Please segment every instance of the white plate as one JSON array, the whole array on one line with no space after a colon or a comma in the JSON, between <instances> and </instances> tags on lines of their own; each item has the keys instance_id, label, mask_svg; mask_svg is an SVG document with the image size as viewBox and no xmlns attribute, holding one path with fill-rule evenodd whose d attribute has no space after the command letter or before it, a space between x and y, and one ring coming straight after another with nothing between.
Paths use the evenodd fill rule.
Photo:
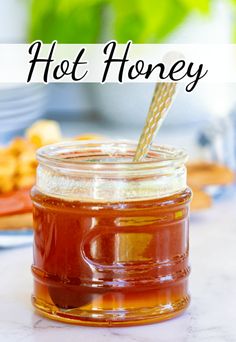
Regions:
<instances>
[{"instance_id":1,"label":"white plate","mask_svg":"<svg viewBox=\"0 0 236 342\"><path fill-rule=\"evenodd\" d=\"M28 85L24 85L12 87L1 87L0 90L0 101L8 101L16 99L18 99L36 94L44 89L45 89L45 85L39 84L32 84Z\"/></svg>"},{"instance_id":2,"label":"white plate","mask_svg":"<svg viewBox=\"0 0 236 342\"><path fill-rule=\"evenodd\" d=\"M34 111L36 112L31 112L28 116L20 118L15 118L11 120L0 120L0 132L9 132L18 130L26 128L32 124L35 120L41 117L42 117L42 111Z\"/></svg>"},{"instance_id":3,"label":"white plate","mask_svg":"<svg viewBox=\"0 0 236 342\"><path fill-rule=\"evenodd\" d=\"M22 97L17 99L5 100L1 100L0 98L0 110L4 109L13 108L21 106L27 106L28 104L40 102L42 99L44 100L46 96L46 92L45 91L42 91L38 92L29 96Z\"/></svg>"},{"instance_id":4,"label":"white plate","mask_svg":"<svg viewBox=\"0 0 236 342\"><path fill-rule=\"evenodd\" d=\"M27 245L31 245L33 241L33 234L32 230L26 229L22 229L24 230L16 230L8 231L10 230L4 231L0 231L0 249L3 248L8 248L19 247Z\"/></svg>"},{"instance_id":5,"label":"white plate","mask_svg":"<svg viewBox=\"0 0 236 342\"><path fill-rule=\"evenodd\" d=\"M46 101L42 99L40 102L33 103L23 107L14 108L6 110L1 110L0 108L0 121L7 120L16 119L22 117L22 118L25 117L32 112L39 111L43 111L43 110L45 107Z\"/></svg>"}]
</instances>

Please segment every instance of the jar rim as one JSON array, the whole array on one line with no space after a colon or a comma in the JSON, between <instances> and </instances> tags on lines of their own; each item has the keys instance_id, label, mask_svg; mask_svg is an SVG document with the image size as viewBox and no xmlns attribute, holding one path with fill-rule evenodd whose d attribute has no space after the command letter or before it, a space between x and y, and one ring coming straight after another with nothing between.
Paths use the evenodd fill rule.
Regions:
<instances>
[{"instance_id":1,"label":"jar rim","mask_svg":"<svg viewBox=\"0 0 236 342\"><path fill-rule=\"evenodd\" d=\"M170 167L175 167L184 164L187 159L187 153L182 149L176 148L169 146L153 144L144 160L139 162L133 162L132 160L137 146L136 142L128 140L92 140L88 141L66 141L42 147L37 151L36 155L39 162L47 166L54 166L65 169L84 170L99 170L103 171L130 170L137 170ZM127 154L129 151L129 158L127 158ZM119 152L119 158L117 157Z\"/></svg>"}]
</instances>

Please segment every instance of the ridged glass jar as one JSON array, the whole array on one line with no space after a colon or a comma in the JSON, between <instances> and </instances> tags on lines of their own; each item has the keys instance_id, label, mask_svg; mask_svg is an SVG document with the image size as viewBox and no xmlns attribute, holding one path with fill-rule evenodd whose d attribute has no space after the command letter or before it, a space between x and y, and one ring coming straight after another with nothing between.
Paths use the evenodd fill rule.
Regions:
<instances>
[{"instance_id":1,"label":"ridged glass jar","mask_svg":"<svg viewBox=\"0 0 236 342\"><path fill-rule=\"evenodd\" d=\"M180 314L189 304L188 282L189 268L188 260L189 248L189 239L188 235L190 191L186 184L186 154L181 150L153 145L144 161L136 163L131 163L136 147L135 143L124 141L109 141L105 142L66 142L41 148L36 155L39 162L36 184L32 191L34 222L34 261L32 267L34 281L33 304L40 313L50 318L78 324L102 326L116 326L144 324L164 320Z\"/></svg>"}]
</instances>

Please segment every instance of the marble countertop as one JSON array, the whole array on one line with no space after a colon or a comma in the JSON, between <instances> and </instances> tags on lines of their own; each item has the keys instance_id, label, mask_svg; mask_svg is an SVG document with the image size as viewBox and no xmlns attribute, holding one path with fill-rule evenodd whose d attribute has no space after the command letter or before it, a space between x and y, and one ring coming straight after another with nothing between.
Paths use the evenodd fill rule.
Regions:
<instances>
[{"instance_id":1,"label":"marble countertop","mask_svg":"<svg viewBox=\"0 0 236 342\"><path fill-rule=\"evenodd\" d=\"M125 328L96 328L76 326L64 324L42 318L35 313L30 300L32 288L32 278L30 270L32 259L32 251L31 247L0 251L0 341L9 342L21 342L55 341L59 342L72 341L101 342L114 342L118 341L129 342L229 342L236 341L235 309L236 305L236 212L235 208L236 194L232 194L218 200L213 209L193 215L191 219L190 234L191 262L192 270L190 282L190 288L192 299L189 309L180 317L161 323L145 326Z\"/></svg>"}]
</instances>

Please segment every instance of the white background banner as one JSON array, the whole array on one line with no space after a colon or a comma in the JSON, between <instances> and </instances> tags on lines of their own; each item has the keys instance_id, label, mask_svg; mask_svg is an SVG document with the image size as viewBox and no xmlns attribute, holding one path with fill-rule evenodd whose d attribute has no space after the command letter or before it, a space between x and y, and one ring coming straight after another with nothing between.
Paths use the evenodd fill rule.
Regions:
<instances>
[{"instance_id":1,"label":"white background banner","mask_svg":"<svg viewBox=\"0 0 236 342\"><path fill-rule=\"evenodd\" d=\"M210 82L214 83L229 82L236 82L236 45L230 44L209 45L151 44L134 44L130 42L126 44L117 44L113 41L102 44L59 44L55 42L51 44L43 44L36 42L29 44L0 44L0 83L50 82L94 82L98 83L113 82L184 82L190 91L194 89L198 82Z\"/></svg>"}]
</instances>

